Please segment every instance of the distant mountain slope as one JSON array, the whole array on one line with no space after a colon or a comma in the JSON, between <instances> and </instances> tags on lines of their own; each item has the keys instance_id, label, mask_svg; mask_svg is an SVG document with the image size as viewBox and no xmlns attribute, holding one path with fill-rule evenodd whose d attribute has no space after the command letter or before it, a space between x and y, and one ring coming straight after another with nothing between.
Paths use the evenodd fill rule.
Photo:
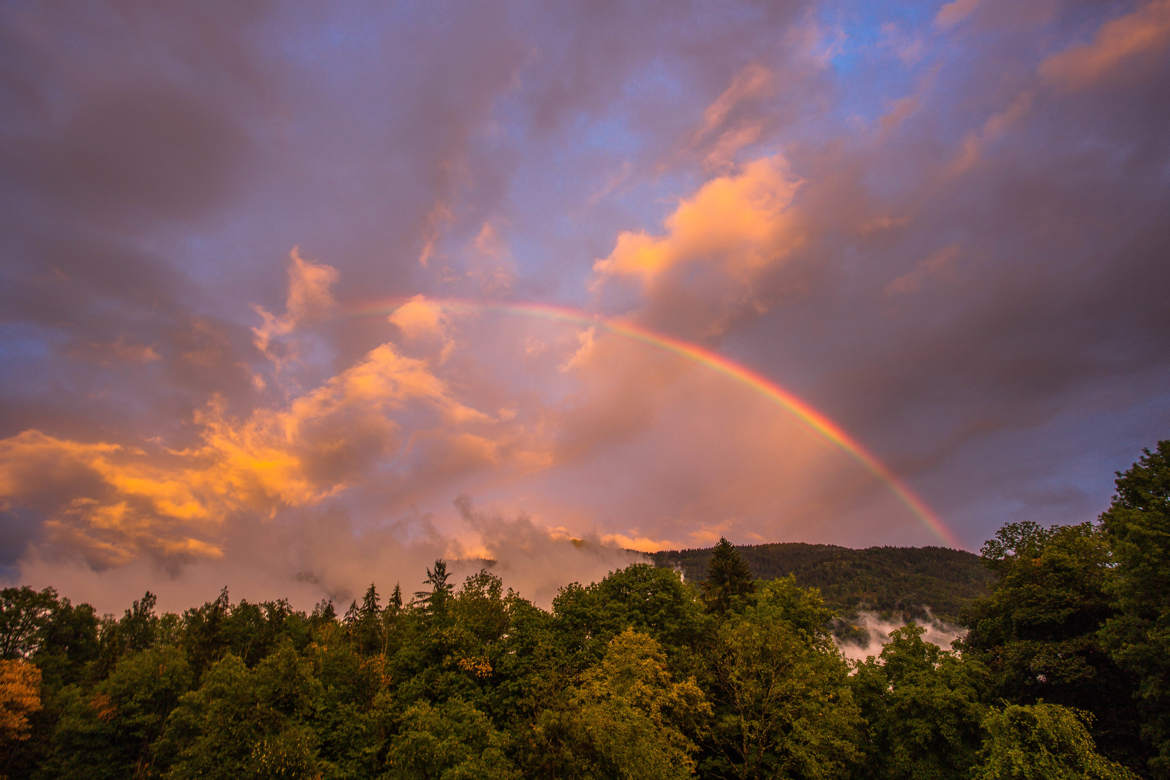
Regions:
<instances>
[{"instance_id":1,"label":"distant mountain slope","mask_svg":"<svg viewBox=\"0 0 1170 780\"><path fill-rule=\"evenodd\" d=\"M793 574L799 585L819 588L827 603L847 614L861 609L920 618L927 607L937 617L954 622L966 603L989 592L994 576L981 562L980 557L968 552L938 547L905 548L895 547L847 548L838 546L797 543L774 543L736 547L757 578L770 579ZM658 552L651 555L656 566L679 569L688 581L703 581L713 551L708 548Z\"/></svg>"}]
</instances>

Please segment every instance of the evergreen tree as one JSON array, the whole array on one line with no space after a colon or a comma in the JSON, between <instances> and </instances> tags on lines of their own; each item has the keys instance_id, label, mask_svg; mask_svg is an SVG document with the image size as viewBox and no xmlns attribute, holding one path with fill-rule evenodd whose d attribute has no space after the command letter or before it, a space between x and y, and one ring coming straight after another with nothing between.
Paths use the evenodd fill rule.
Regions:
<instances>
[{"instance_id":1,"label":"evergreen tree","mask_svg":"<svg viewBox=\"0 0 1170 780\"><path fill-rule=\"evenodd\" d=\"M386 608L392 615L395 615L402 610L403 603L400 585L396 583L393 591Z\"/></svg>"},{"instance_id":2,"label":"evergreen tree","mask_svg":"<svg viewBox=\"0 0 1170 780\"><path fill-rule=\"evenodd\" d=\"M351 604L347 609L342 619L342 623L352 632L353 628L357 623L359 616L359 609L356 600L351 600Z\"/></svg>"},{"instance_id":3,"label":"evergreen tree","mask_svg":"<svg viewBox=\"0 0 1170 780\"><path fill-rule=\"evenodd\" d=\"M431 590L415 592L415 603L421 605L427 613L434 615L445 615L448 602L453 592L453 586L448 581L450 575L445 561L441 559L436 559L433 569L428 567L424 583L431 585Z\"/></svg>"},{"instance_id":4,"label":"evergreen tree","mask_svg":"<svg viewBox=\"0 0 1170 780\"><path fill-rule=\"evenodd\" d=\"M710 610L722 614L755 590L755 582L750 569L739 553L726 539L721 537L718 544L713 548L713 555L707 570L707 577L703 584L704 596Z\"/></svg>"},{"instance_id":5,"label":"evergreen tree","mask_svg":"<svg viewBox=\"0 0 1170 780\"><path fill-rule=\"evenodd\" d=\"M332 599L321 599L315 606L311 618L314 624L322 624L331 623L336 620L336 611Z\"/></svg>"},{"instance_id":6,"label":"evergreen tree","mask_svg":"<svg viewBox=\"0 0 1170 780\"><path fill-rule=\"evenodd\" d=\"M368 655L380 652L383 647L383 628L381 618L381 607L375 586L372 582L364 595L361 603L356 612L356 618L351 627L354 639L361 653Z\"/></svg>"}]
</instances>

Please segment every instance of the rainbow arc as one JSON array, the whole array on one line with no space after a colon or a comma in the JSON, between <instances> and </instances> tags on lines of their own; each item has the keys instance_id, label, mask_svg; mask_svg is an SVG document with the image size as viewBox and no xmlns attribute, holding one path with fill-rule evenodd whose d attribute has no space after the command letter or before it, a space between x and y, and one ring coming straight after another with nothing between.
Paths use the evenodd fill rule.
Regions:
<instances>
[{"instance_id":1,"label":"rainbow arc","mask_svg":"<svg viewBox=\"0 0 1170 780\"><path fill-rule=\"evenodd\" d=\"M454 312L493 313L548 319L580 326L594 327L675 355L694 362L750 388L796 416L851 457L886 485L923 525L948 546L961 549L963 545L954 533L905 482L840 426L806 402L766 376L700 345L657 332L624 319L607 317L570 307L528 302L492 302L458 298L400 297L359 305L350 309L351 316L388 315L403 304L416 299Z\"/></svg>"}]
</instances>

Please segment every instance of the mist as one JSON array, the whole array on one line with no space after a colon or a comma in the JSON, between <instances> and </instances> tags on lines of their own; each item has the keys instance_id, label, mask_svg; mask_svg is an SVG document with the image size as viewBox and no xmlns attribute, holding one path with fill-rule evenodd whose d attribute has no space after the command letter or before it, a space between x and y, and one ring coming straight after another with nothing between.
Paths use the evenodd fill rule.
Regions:
<instances>
[{"instance_id":1,"label":"mist","mask_svg":"<svg viewBox=\"0 0 1170 780\"><path fill-rule=\"evenodd\" d=\"M880 613L869 611L860 611L851 624L865 633L864 641L835 638L835 642L843 655L851 661L863 661L870 657L879 655L884 647L890 640L890 633L895 630L911 623L915 623L924 629L923 640L931 643L945 650L950 650L954 641L966 635L966 629L939 619L933 616L928 608L924 608L927 615L926 620L902 621L892 621L882 617Z\"/></svg>"}]
</instances>

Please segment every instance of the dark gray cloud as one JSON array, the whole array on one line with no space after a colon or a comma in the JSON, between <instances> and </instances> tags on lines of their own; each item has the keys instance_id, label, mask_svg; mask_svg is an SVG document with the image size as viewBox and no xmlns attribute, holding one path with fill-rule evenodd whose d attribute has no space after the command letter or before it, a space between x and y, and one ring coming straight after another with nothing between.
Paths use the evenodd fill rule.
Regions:
<instances>
[{"instance_id":1,"label":"dark gray cloud","mask_svg":"<svg viewBox=\"0 0 1170 780\"><path fill-rule=\"evenodd\" d=\"M180 579L192 560L221 576L281 520L280 543L338 594L380 566L418 556L507 543L556 546L544 527L695 544L720 531L863 543L933 541L876 478L774 409L643 343L598 334L598 355L570 366L585 326L469 316L417 343L385 320L394 300L418 293L598 306L736 359L808 400L908 480L973 548L1007 518L1088 519L1107 502L1110 478L1170 426L1170 264L1169 24L1164 2L979 2L966 17L934 21L938 4L915 5L887 19L869 4L842 1L705 5L629 3L303 7L215 2L164 10L151 3L115 2L76 8L7 5L0 13L0 318L0 435L24 481L3 483L0 565L48 574L77 550L133 580L158 564ZM599 273L623 234L661 243L671 260L654 272ZM331 281L309 317L290 308L286 271L292 247ZM385 517L430 519L376 531L396 553L344 570L344 560ZM400 406L368 394L408 375L422 390ZM218 528L176 498L168 479L192 484L192 502L224 514ZM344 544L309 555L334 521L352 529ZM490 513L449 505L463 491L500 504ZM726 211L727 191L705 185L746 181L757 181ZM283 493L261 475L274 462L291 476ZM278 583L292 565L273 552L267 584ZM280 324L260 349L261 309ZM740 224L758 196L771 203ZM685 220L679 204L701 202Z\"/></svg>"}]
</instances>

